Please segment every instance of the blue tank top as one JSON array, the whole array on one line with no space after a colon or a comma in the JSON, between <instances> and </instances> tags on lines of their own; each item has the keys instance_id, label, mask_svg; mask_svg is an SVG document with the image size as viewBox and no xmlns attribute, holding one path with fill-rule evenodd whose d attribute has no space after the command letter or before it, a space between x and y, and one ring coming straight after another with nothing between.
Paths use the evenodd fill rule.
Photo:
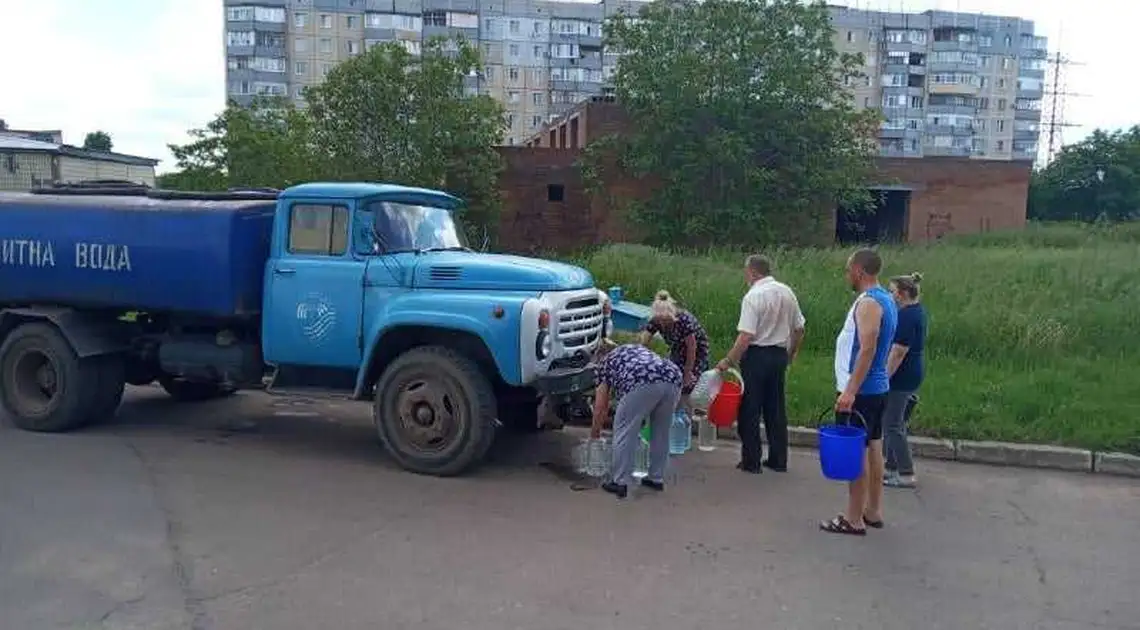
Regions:
<instances>
[{"instance_id":1,"label":"blue tank top","mask_svg":"<svg viewBox=\"0 0 1140 630\"><path fill-rule=\"evenodd\" d=\"M863 293L860 298L873 299L879 304L882 310L879 334L871 366L858 392L861 395L877 395L887 393L891 387L887 366L889 354L897 326L897 308L892 298L883 287L876 286ZM846 377L853 369L860 350L860 342L857 322L855 320L853 306L848 315L848 321L841 335L837 350L849 345L850 350L845 362L837 355L837 364L845 363L845 374L837 373L841 392L846 383Z\"/></svg>"}]
</instances>

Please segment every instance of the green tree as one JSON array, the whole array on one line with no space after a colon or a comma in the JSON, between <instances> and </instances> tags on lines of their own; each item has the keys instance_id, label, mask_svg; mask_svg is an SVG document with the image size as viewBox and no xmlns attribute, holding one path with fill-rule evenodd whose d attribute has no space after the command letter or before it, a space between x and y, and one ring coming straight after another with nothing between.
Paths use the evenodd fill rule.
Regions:
<instances>
[{"instance_id":1,"label":"green tree","mask_svg":"<svg viewBox=\"0 0 1140 630\"><path fill-rule=\"evenodd\" d=\"M111 136L106 132L99 130L86 134L82 149L87 150L109 152L112 150L113 144Z\"/></svg>"},{"instance_id":2,"label":"green tree","mask_svg":"<svg viewBox=\"0 0 1140 630\"><path fill-rule=\"evenodd\" d=\"M1097 130L1083 141L1064 147L1058 156L1046 167L1034 173L1031 182L1029 200L1029 217L1037 220L1122 221L1140 219L1140 126L1134 126L1130 129L1111 132Z\"/></svg>"},{"instance_id":3,"label":"green tree","mask_svg":"<svg viewBox=\"0 0 1140 630\"><path fill-rule=\"evenodd\" d=\"M652 242L663 244L753 244L807 223L819 223L840 201L849 207L870 198L862 188L872 167L878 114L856 111L848 85L859 76L860 58L836 52L829 14L823 3L794 0L679 0L648 3L637 15L619 14L606 21L606 46L622 52L614 80L615 96L629 117L630 127L621 137L612 136L587 149L583 164L587 180L597 184L608 168L616 168L628 176L651 179L655 184L650 199L631 203L632 216Z\"/></svg>"},{"instance_id":4,"label":"green tree","mask_svg":"<svg viewBox=\"0 0 1140 630\"><path fill-rule=\"evenodd\" d=\"M280 188L318 178L314 171L318 157L312 149L311 125L308 116L283 99L260 99L245 108L233 103L203 128L190 130L191 142L183 145L169 144L179 170L164 177L161 185L180 189L219 190L235 187L271 187Z\"/></svg>"},{"instance_id":5,"label":"green tree","mask_svg":"<svg viewBox=\"0 0 1140 630\"><path fill-rule=\"evenodd\" d=\"M501 105L489 96L470 94L464 87L465 77L474 76L482 69L477 49L465 41L434 38L424 45L422 56L413 56L397 43L382 44L335 67L322 84L307 91L308 113L311 118L313 146L317 148L326 176L338 179L395 182L447 190L467 200L466 222L477 229L495 226L499 207L498 176L503 167L495 146L501 141L505 118Z\"/></svg>"}]
</instances>

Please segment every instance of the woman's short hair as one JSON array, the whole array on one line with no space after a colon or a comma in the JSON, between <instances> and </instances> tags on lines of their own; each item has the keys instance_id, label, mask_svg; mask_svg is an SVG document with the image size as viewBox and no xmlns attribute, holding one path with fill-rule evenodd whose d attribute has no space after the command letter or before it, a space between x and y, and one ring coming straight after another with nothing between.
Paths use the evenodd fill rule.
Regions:
<instances>
[{"instance_id":1,"label":"woman's short hair","mask_svg":"<svg viewBox=\"0 0 1140 630\"><path fill-rule=\"evenodd\" d=\"M920 294L920 284L922 279L922 275L916 271L908 275L897 276L890 278L890 283L895 285L898 291L910 299L917 299Z\"/></svg>"},{"instance_id":2,"label":"woman's short hair","mask_svg":"<svg viewBox=\"0 0 1140 630\"><path fill-rule=\"evenodd\" d=\"M653 318L675 319L677 316L677 307L675 302L670 295L668 291L662 289L657 292L651 307Z\"/></svg>"}]
</instances>

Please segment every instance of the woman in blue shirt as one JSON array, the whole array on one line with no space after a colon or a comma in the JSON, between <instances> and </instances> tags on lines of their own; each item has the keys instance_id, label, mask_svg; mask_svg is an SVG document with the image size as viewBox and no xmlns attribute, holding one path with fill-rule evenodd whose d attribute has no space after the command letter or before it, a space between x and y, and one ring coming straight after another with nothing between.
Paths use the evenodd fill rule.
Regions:
<instances>
[{"instance_id":1,"label":"woman in blue shirt","mask_svg":"<svg viewBox=\"0 0 1140 630\"><path fill-rule=\"evenodd\" d=\"M885 469L884 486L915 488L916 482L912 457L907 437L910 414L916 400L916 393L924 378L924 350L927 331L926 313L919 300L921 275L915 273L905 276L898 276L891 279L889 285L890 291L898 307L897 326L888 360L888 370L891 375L889 391L883 415Z\"/></svg>"}]
</instances>

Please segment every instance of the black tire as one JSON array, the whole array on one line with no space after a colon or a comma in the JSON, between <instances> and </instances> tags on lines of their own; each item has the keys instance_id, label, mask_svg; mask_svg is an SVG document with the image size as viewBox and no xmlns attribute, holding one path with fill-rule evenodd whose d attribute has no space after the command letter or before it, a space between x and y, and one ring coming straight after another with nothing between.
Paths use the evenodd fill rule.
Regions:
<instances>
[{"instance_id":1,"label":"black tire","mask_svg":"<svg viewBox=\"0 0 1140 630\"><path fill-rule=\"evenodd\" d=\"M113 418L122 400L125 388L125 365L122 357L115 355L107 355L91 359L94 375L97 385L92 393L93 399L89 407L90 411L87 420L87 424L93 424L107 421Z\"/></svg>"},{"instance_id":2,"label":"black tire","mask_svg":"<svg viewBox=\"0 0 1140 630\"><path fill-rule=\"evenodd\" d=\"M164 375L158 378L159 385L175 400L181 402L199 402L224 397L234 394L237 390L218 383L201 382L184 380Z\"/></svg>"},{"instance_id":3,"label":"black tire","mask_svg":"<svg viewBox=\"0 0 1140 630\"><path fill-rule=\"evenodd\" d=\"M0 348L0 406L17 428L39 432L64 432L83 426L89 416L94 393L98 387L98 380L92 369L92 362L80 360L69 343L55 327L45 323L27 323L11 332Z\"/></svg>"},{"instance_id":4,"label":"black tire","mask_svg":"<svg viewBox=\"0 0 1140 630\"><path fill-rule=\"evenodd\" d=\"M470 470L482 462L495 438L496 428L496 400L492 386L474 361L456 351L437 346L423 346L412 349L397 357L384 371L377 383L373 416L380 441L388 452L403 468L416 473L440 476L454 476Z\"/></svg>"}]
</instances>

